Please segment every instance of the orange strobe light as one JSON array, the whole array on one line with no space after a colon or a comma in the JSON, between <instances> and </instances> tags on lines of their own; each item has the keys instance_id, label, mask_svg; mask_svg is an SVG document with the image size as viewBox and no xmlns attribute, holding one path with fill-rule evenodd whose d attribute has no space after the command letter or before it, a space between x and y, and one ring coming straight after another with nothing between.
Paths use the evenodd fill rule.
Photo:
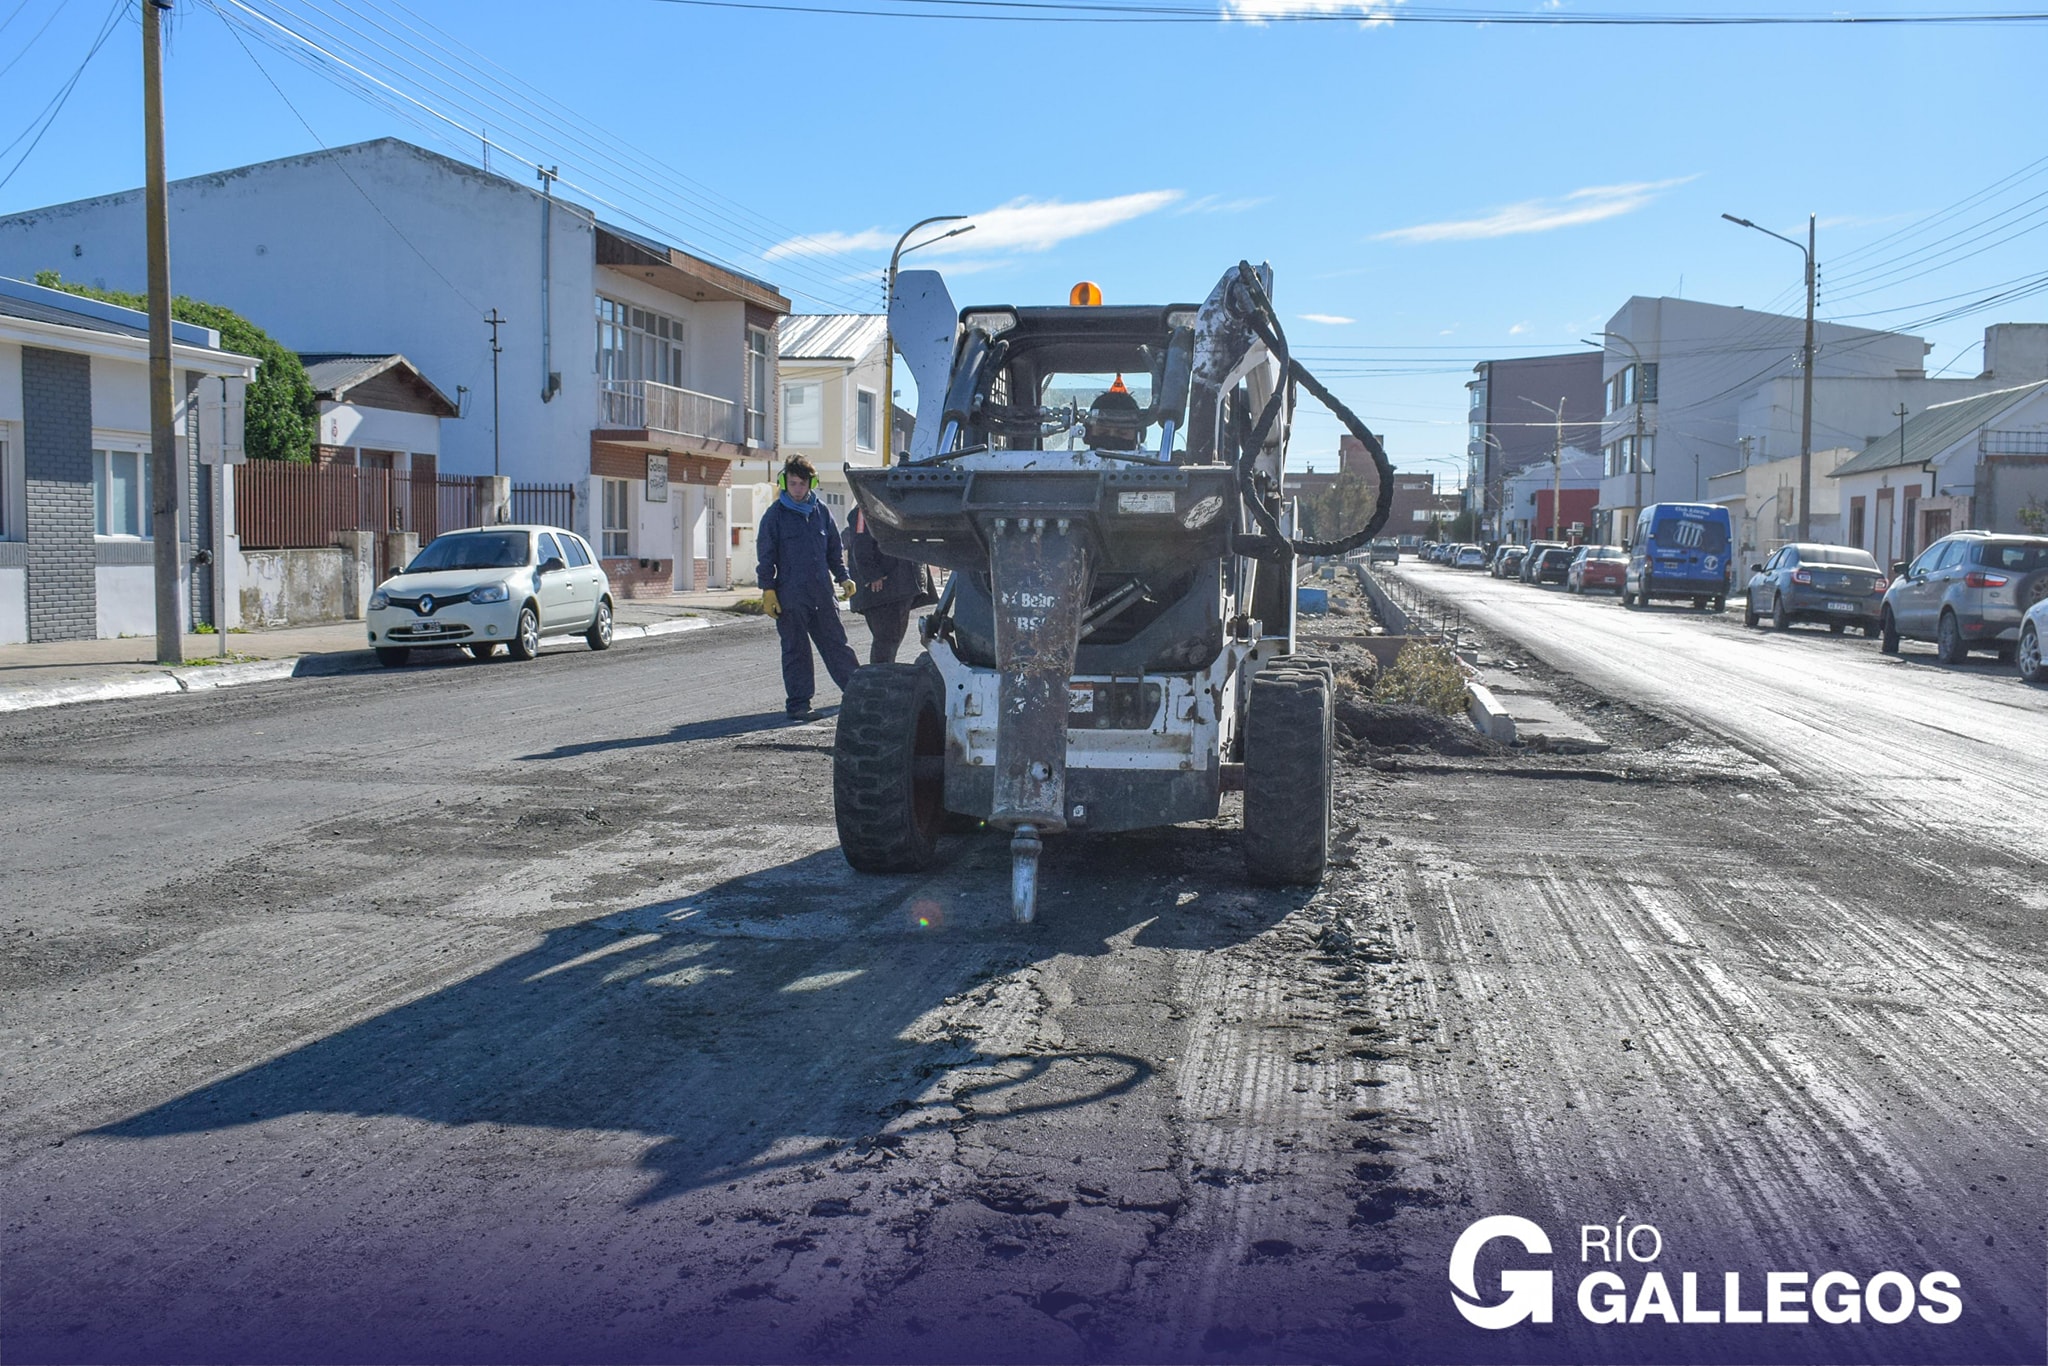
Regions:
<instances>
[{"instance_id":1,"label":"orange strobe light","mask_svg":"<svg viewBox=\"0 0 2048 1366\"><path fill-rule=\"evenodd\" d=\"M1070 291L1069 302L1071 306L1101 306L1103 299L1102 292L1094 282L1084 281L1074 285Z\"/></svg>"}]
</instances>

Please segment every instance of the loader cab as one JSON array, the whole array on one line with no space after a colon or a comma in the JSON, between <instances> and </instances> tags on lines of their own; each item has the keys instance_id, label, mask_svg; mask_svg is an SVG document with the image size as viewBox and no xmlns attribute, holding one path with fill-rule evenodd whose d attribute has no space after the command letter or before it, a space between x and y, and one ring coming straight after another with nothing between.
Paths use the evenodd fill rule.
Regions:
<instances>
[{"instance_id":1,"label":"loader cab","mask_svg":"<svg viewBox=\"0 0 2048 1366\"><path fill-rule=\"evenodd\" d=\"M1193 363L1195 306L1173 306L971 308L961 311L962 331L944 416L960 447L984 445L991 451L1050 451L1115 454L1144 452L1170 460L1185 455L1184 423Z\"/></svg>"}]
</instances>

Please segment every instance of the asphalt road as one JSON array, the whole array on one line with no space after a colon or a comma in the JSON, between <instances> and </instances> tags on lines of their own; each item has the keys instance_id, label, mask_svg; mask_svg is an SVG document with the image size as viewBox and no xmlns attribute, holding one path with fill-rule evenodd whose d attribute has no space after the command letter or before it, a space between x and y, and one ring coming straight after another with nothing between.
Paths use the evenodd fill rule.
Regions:
<instances>
[{"instance_id":1,"label":"asphalt road","mask_svg":"<svg viewBox=\"0 0 2048 1366\"><path fill-rule=\"evenodd\" d=\"M5 940L0 1131L0 1355L11 1361L759 1361L2040 1360L2048 979L2039 926L2048 902L2025 811L1976 840L1901 815L1913 788L1873 797L1784 747L1790 720L1727 727L1673 696L1601 710L1597 693L1625 674L1655 681L1676 650L1792 650L1657 616L1588 651L1557 684L1619 743L1597 761L1346 748L1339 776L1340 854L1322 889L1281 894L1243 886L1233 818L1146 834L1051 841L1039 924L1007 924L1005 842L960 836L925 876L868 879L846 869L830 827L830 722L782 725L771 632L760 621L538 662L415 670L0 717ZM1715 1329L1575 1322L1579 1224L1655 1223L1666 1270L1742 1271L1755 1304L1765 1270L1955 1270L1969 1308L1960 1330ZM1460 1229L1496 1212L1534 1217L1558 1242L1558 1322L1486 1335L1455 1316L1444 1269ZM1512 616L1604 610L1533 594Z\"/></svg>"},{"instance_id":2,"label":"asphalt road","mask_svg":"<svg viewBox=\"0 0 2048 1366\"><path fill-rule=\"evenodd\" d=\"M1905 642L1898 656L1884 656L1873 640L1802 624L1784 632L1743 627L1740 600L1718 615L1664 602L1631 612L1611 593L1582 596L1420 562L1407 562L1397 571L1418 585L1460 605L1473 622L1509 636L1533 656L1607 694L1695 723L1758 756L1808 789L1909 824L1947 827L1963 847L1995 845L2037 860L2048 858L2048 691L2022 683L2012 667L1980 653L1956 668L1940 666L1931 646Z\"/></svg>"}]
</instances>

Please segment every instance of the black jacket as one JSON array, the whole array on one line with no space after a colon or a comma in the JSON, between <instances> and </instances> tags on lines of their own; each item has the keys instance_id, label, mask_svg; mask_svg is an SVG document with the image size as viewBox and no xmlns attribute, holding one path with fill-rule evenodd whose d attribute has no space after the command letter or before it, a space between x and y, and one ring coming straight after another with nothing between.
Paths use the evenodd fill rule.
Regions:
<instances>
[{"instance_id":1,"label":"black jacket","mask_svg":"<svg viewBox=\"0 0 2048 1366\"><path fill-rule=\"evenodd\" d=\"M792 511L779 499L762 515L757 536L757 581L762 589L775 589L784 607L832 608L836 581L843 573L840 537L828 511L816 503L809 514Z\"/></svg>"},{"instance_id":2,"label":"black jacket","mask_svg":"<svg viewBox=\"0 0 2048 1366\"><path fill-rule=\"evenodd\" d=\"M921 570L914 562L885 554L867 529L863 515L857 507L849 513L845 540L851 574L856 586L851 602L852 611L862 613L913 600L922 586ZM883 584L879 590L871 586L878 580Z\"/></svg>"}]
</instances>

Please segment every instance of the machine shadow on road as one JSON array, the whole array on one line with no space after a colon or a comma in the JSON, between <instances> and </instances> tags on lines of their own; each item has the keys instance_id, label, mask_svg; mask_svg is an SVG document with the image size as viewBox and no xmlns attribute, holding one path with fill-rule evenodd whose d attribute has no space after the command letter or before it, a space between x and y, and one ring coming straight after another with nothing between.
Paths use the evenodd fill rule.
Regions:
<instances>
[{"instance_id":1,"label":"machine shadow on road","mask_svg":"<svg viewBox=\"0 0 2048 1366\"><path fill-rule=\"evenodd\" d=\"M676 899L645 904L547 932L539 944L477 974L93 1133L140 1140L231 1130L293 1115L399 1116L442 1126L488 1125L641 1135L654 1141L614 1186L622 1204L642 1205L828 1156L840 1148L979 1116L1011 1116L1094 1105L1142 1085L1153 1073L1149 1060L1040 1042L1028 970L1053 955L1101 956L1118 943L1200 952L1260 935L1304 904L1308 895L1242 890L1234 831L1184 827L1129 836L1078 838L1054 845L1047 858L1044 919L1028 927L1007 922L1005 841L990 834L953 841L940 868L920 877L861 877L831 848Z\"/></svg>"},{"instance_id":2,"label":"machine shadow on road","mask_svg":"<svg viewBox=\"0 0 2048 1366\"><path fill-rule=\"evenodd\" d=\"M741 716L725 717L682 724L660 734L616 738L558 746L551 750L518 756L521 762L554 761L593 754L717 739L726 739L763 731L789 729L792 723L783 711L772 711ZM837 716L837 706L817 708L812 717L812 721L822 721Z\"/></svg>"}]
</instances>

